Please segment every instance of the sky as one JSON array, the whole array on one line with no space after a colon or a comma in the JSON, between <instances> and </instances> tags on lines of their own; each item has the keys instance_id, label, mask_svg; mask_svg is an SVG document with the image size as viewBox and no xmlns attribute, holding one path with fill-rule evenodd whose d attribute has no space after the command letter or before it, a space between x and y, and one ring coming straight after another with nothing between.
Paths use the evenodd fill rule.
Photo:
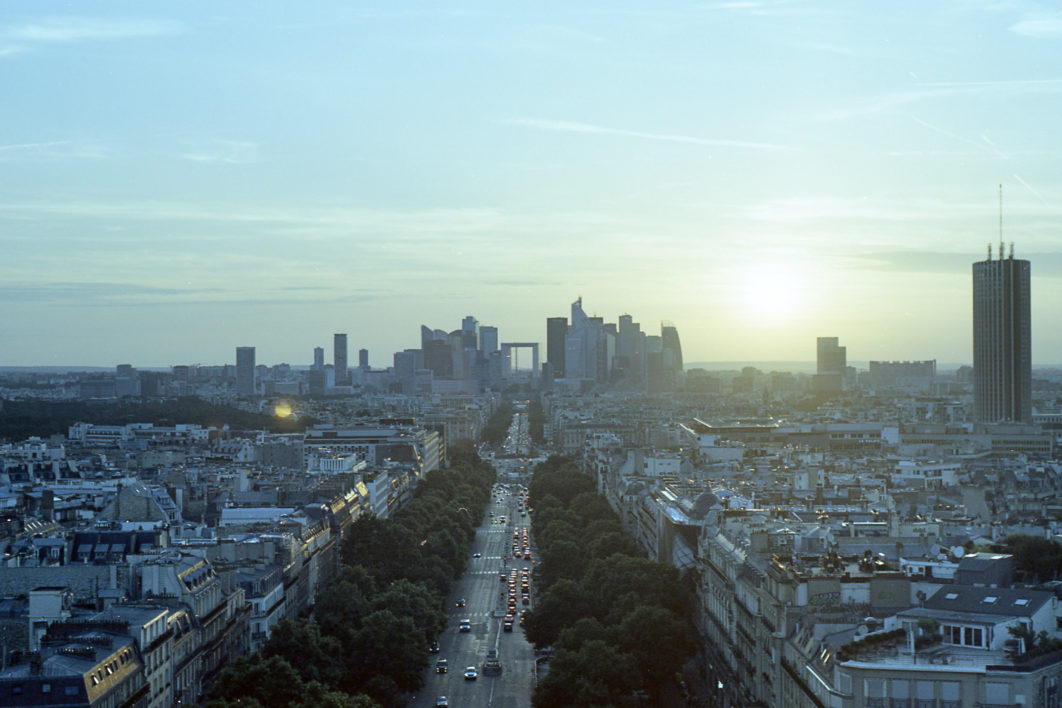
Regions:
<instances>
[{"instance_id":1,"label":"sky","mask_svg":"<svg viewBox=\"0 0 1062 708\"><path fill-rule=\"evenodd\" d=\"M783 0L498 3L100 2L10 2L0 14L0 366L233 363L236 345L256 346L258 363L310 364L314 345L331 354L331 333L347 331L352 349L368 348L373 366L390 366L392 351L419 347L419 325L456 330L465 314L498 328L501 342L545 341L545 318L566 315L573 299L609 322L629 313L652 335L666 319L678 326L686 361L814 360L816 336L838 336L851 359L971 361L971 265L1000 240L999 192L1002 184L1003 239L1032 264L1033 364L1062 363L1062 129L1062 12L1054 3L965 0L873 2Z\"/></svg>"}]
</instances>

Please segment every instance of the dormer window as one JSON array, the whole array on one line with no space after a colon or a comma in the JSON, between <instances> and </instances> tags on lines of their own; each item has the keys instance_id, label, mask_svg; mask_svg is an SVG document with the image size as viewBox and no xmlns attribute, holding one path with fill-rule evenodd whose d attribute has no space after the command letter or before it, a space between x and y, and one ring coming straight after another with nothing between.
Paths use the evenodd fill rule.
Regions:
<instances>
[{"instance_id":1,"label":"dormer window","mask_svg":"<svg viewBox=\"0 0 1062 708\"><path fill-rule=\"evenodd\" d=\"M958 598L958 593L952 592L950 592L945 595L945 599L950 600L954 600Z\"/></svg>"},{"instance_id":2,"label":"dormer window","mask_svg":"<svg viewBox=\"0 0 1062 708\"><path fill-rule=\"evenodd\" d=\"M987 604L993 604L997 602L998 598L994 596L987 596L983 598L983 602Z\"/></svg>"}]
</instances>

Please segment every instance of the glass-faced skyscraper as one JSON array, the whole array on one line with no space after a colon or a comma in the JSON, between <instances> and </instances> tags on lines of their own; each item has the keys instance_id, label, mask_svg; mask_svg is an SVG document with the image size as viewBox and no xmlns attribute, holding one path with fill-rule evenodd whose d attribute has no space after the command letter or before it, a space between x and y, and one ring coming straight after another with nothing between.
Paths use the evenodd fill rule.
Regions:
<instances>
[{"instance_id":1,"label":"glass-faced skyscraper","mask_svg":"<svg viewBox=\"0 0 1062 708\"><path fill-rule=\"evenodd\" d=\"M1002 421L1031 422L1030 261L1013 258L1013 246L1009 257L1004 258L1002 242L998 259L992 260L990 247L987 260L973 263L973 332L974 412L976 419L982 422L998 422Z\"/></svg>"}]
</instances>

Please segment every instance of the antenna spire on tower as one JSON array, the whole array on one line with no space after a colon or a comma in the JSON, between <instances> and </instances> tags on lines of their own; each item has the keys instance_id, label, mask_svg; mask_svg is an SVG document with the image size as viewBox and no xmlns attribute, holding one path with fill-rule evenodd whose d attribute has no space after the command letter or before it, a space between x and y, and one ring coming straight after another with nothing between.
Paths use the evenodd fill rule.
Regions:
<instances>
[{"instance_id":1,"label":"antenna spire on tower","mask_svg":"<svg viewBox=\"0 0 1062 708\"><path fill-rule=\"evenodd\" d=\"M998 193L999 191L999 236L1000 240L999 257L1002 261L1004 257L1003 224L1002 190L1002 184L999 184Z\"/></svg>"}]
</instances>

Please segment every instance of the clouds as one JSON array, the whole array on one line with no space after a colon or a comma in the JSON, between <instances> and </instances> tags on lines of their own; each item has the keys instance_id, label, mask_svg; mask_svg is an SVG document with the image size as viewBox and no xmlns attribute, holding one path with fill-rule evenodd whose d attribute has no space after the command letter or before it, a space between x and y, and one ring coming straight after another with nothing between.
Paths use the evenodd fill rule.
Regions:
<instances>
[{"instance_id":1,"label":"clouds","mask_svg":"<svg viewBox=\"0 0 1062 708\"><path fill-rule=\"evenodd\" d=\"M1046 15L1020 20L1009 27L1010 31L1017 34L1038 39L1055 39L1062 38L1062 15Z\"/></svg>"},{"instance_id":2,"label":"clouds","mask_svg":"<svg viewBox=\"0 0 1062 708\"><path fill-rule=\"evenodd\" d=\"M988 97L1002 95L1017 96L1023 94L1054 94L1062 92L1062 78L1012 78L1014 79L952 82L917 82L896 90L881 92L858 99L848 105L823 112L819 117L828 121L867 117L916 104L963 96Z\"/></svg>"},{"instance_id":3,"label":"clouds","mask_svg":"<svg viewBox=\"0 0 1062 708\"><path fill-rule=\"evenodd\" d=\"M194 162L233 164L251 164L260 162L261 158L260 146L257 142L216 139L198 144L180 155L182 159Z\"/></svg>"},{"instance_id":4,"label":"clouds","mask_svg":"<svg viewBox=\"0 0 1062 708\"><path fill-rule=\"evenodd\" d=\"M106 282L9 282L0 287L0 302L14 303L18 302L42 304L91 305L108 304L120 304L135 299L167 297L194 292L186 289L165 288L128 283Z\"/></svg>"},{"instance_id":5,"label":"clouds","mask_svg":"<svg viewBox=\"0 0 1062 708\"><path fill-rule=\"evenodd\" d=\"M12 42L31 43L50 43L54 44L87 41L103 41L177 34L183 30L183 24L172 20L146 19L103 19L87 17L51 17L23 24L9 25L0 29L0 36Z\"/></svg>"},{"instance_id":6,"label":"clouds","mask_svg":"<svg viewBox=\"0 0 1062 708\"><path fill-rule=\"evenodd\" d=\"M784 146L775 144L725 138L711 138L674 134L639 131L609 127L576 121L539 119L535 118L514 118L502 122L513 125L544 131L583 134L628 137L651 141L680 143L711 147L775 151L789 150Z\"/></svg>"},{"instance_id":7,"label":"clouds","mask_svg":"<svg viewBox=\"0 0 1062 708\"><path fill-rule=\"evenodd\" d=\"M50 141L15 143L0 145L0 162L77 160L90 159L99 159L109 156L109 151L104 147L97 144L76 142L72 140L50 140Z\"/></svg>"},{"instance_id":8,"label":"clouds","mask_svg":"<svg viewBox=\"0 0 1062 708\"><path fill-rule=\"evenodd\" d=\"M23 55L31 51L55 46L86 42L100 42L154 37L179 34L184 31L184 25L176 20L136 18L98 18L79 16L58 16L43 18L22 23L0 26L0 59Z\"/></svg>"},{"instance_id":9,"label":"clouds","mask_svg":"<svg viewBox=\"0 0 1062 708\"><path fill-rule=\"evenodd\" d=\"M973 262L984 258L984 252L977 254L935 251L931 250L897 250L868 253L850 260L847 267L855 269L870 269L909 273L931 273L969 277ZM1014 257L1031 261L1032 275L1037 278L1062 278L1062 253L1025 253L1017 252Z\"/></svg>"}]
</instances>

